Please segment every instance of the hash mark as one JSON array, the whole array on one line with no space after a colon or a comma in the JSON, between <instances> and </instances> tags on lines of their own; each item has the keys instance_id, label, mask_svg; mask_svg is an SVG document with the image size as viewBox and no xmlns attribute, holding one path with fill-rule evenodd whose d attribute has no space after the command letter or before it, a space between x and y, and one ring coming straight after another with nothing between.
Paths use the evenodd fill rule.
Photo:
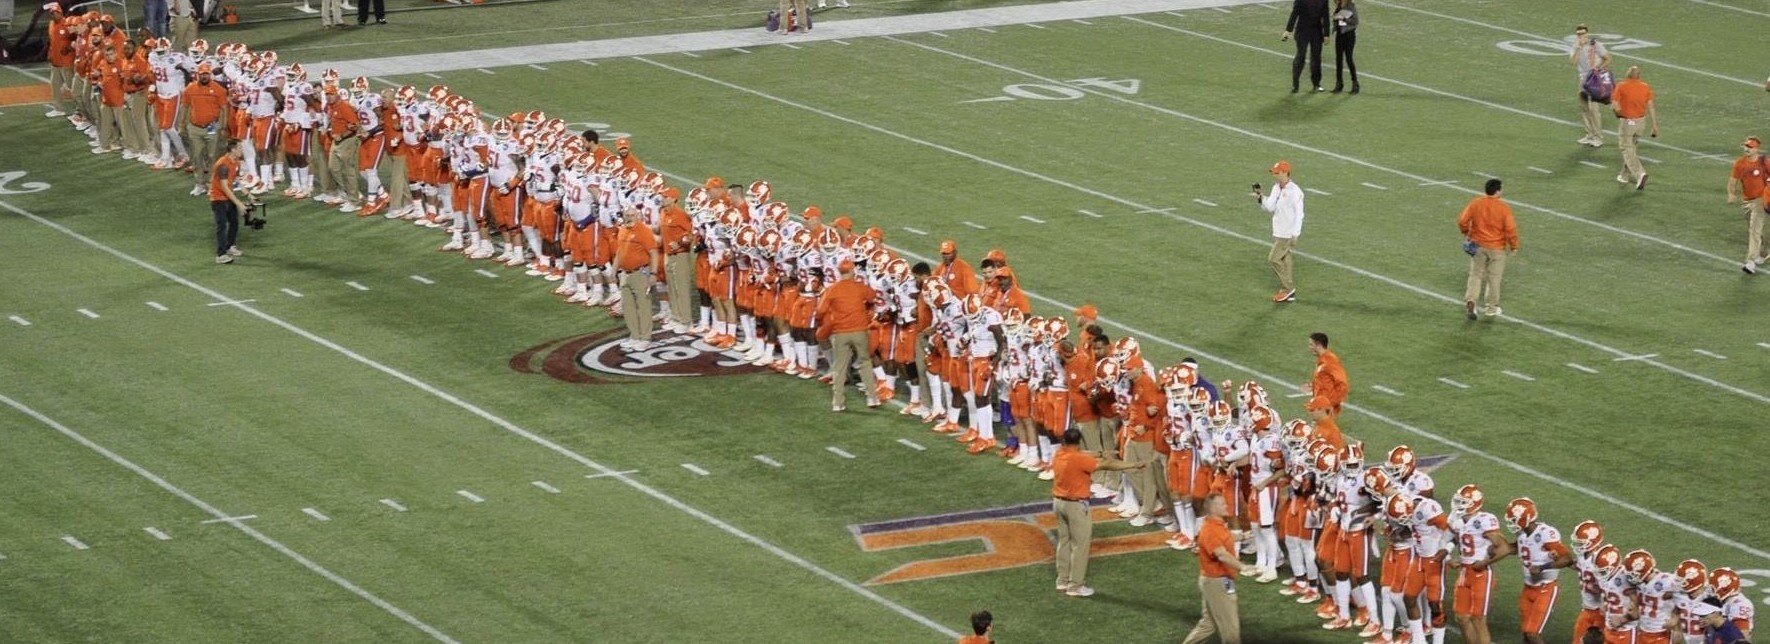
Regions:
<instances>
[{"instance_id":1,"label":"hash mark","mask_svg":"<svg viewBox=\"0 0 1770 644\"><path fill-rule=\"evenodd\" d=\"M1757 346L1762 347L1760 348L1770 349L1770 342L1757 342Z\"/></svg>"},{"instance_id":2,"label":"hash mark","mask_svg":"<svg viewBox=\"0 0 1770 644\"><path fill-rule=\"evenodd\" d=\"M89 546L71 535L61 536L61 540L77 550L85 550L89 549Z\"/></svg>"},{"instance_id":3,"label":"hash mark","mask_svg":"<svg viewBox=\"0 0 1770 644\"><path fill-rule=\"evenodd\" d=\"M1198 198L1193 198L1192 201L1199 204L1209 207L1218 207L1218 204L1210 201Z\"/></svg>"},{"instance_id":4,"label":"hash mark","mask_svg":"<svg viewBox=\"0 0 1770 644\"><path fill-rule=\"evenodd\" d=\"M594 61L586 59L583 59L578 62L591 66L596 66L599 64Z\"/></svg>"},{"instance_id":5,"label":"hash mark","mask_svg":"<svg viewBox=\"0 0 1770 644\"><path fill-rule=\"evenodd\" d=\"M950 36L942 32L929 32L934 36L944 38L950 38Z\"/></svg>"},{"instance_id":6,"label":"hash mark","mask_svg":"<svg viewBox=\"0 0 1770 644\"><path fill-rule=\"evenodd\" d=\"M1439 377L1438 381L1447 385L1460 389L1469 389L1470 386L1461 382L1443 377Z\"/></svg>"},{"instance_id":7,"label":"hash mark","mask_svg":"<svg viewBox=\"0 0 1770 644\"><path fill-rule=\"evenodd\" d=\"M846 46L850 46L850 43L844 40L837 39L830 41L832 42Z\"/></svg>"},{"instance_id":8,"label":"hash mark","mask_svg":"<svg viewBox=\"0 0 1770 644\"><path fill-rule=\"evenodd\" d=\"M1501 373L1511 377L1528 382L1535 381L1534 377L1518 372L1509 370L1505 370Z\"/></svg>"},{"instance_id":9,"label":"hash mark","mask_svg":"<svg viewBox=\"0 0 1770 644\"><path fill-rule=\"evenodd\" d=\"M1094 218L1101 218L1104 216L1097 213L1087 210L1080 210L1080 209L1076 211L1080 214Z\"/></svg>"},{"instance_id":10,"label":"hash mark","mask_svg":"<svg viewBox=\"0 0 1770 644\"><path fill-rule=\"evenodd\" d=\"M1021 215L1020 218L1027 221L1037 224L1045 224L1047 221L1026 215Z\"/></svg>"},{"instance_id":11,"label":"hash mark","mask_svg":"<svg viewBox=\"0 0 1770 644\"><path fill-rule=\"evenodd\" d=\"M555 494L559 494L560 490L543 481L540 481L532 481L531 484L540 489L549 493Z\"/></svg>"},{"instance_id":12,"label":"hash mark","mask_svg":"<svg viewBox=\"0 0 1770 644\"><path fill-rule=\"evenodd\" d=\"M353 281L346 282L346 284L352 288L361 291L367 291L371 289L357 282Z\"/></svg>"},{"instance_id":13,"label":"hash mark","mask_svg":"<svg viewBox=\"0 0 1770 644\"><path fill-rule=\"evenodd\" d=\"M398 512L406 512L407 508L392 498L380 499L380 503L393 509Z\"/></svg>"},{"instance_id":14,"label":"hash mark","mask_svg":"<svg viewBox=\"0 0 1770 644\"><path fill-rule=\"evenodd\" d=\"M31 326L32 323L25 319L17 315L13 315L8 318L13 322L21 326Z\"/></svg>"},{"instance_id":15,"label":"hash mark","mask_svg":"<svg viewBox=\"0 0 1770 644\"><path fill-rule=\"evenodd\" d=\"M896 440L898 443L917 451L925 451L927 448L917 443L906 438L900 438Z\"/></svg>"},{"instance_id":16,"label":"hash mark","mask_svg":"<svg viewBox=\"0 0 1770 644\"><path fill-rule=\"evenodd\" d=\"M1654 158L1649 157L1644 155L1637 155L1641 160L1649 163L1653 163L1657 164L1661 162Z\"/></svg>"},{"instance_id":17,"label":"hash mark","mask_svg":"<svg viewBox=\"0 0 1770 644\"><path fill-rule=\"evenodd\" d=\"M797 50L801 49L801 47L790 43L782 43L782 46L792 49Z\"/></svg>"},{"instance_id":18,"label":"hash mark","mask_svg":"<svg viewBox=\"0 0 1770 644\"><path fill-rule=\"evenodd\" d=\"M693 58L699 58L700 56L694 52L688 51L684 51L683 55Z\"/></svg>"},{"instance_id":19,"label":"hash mark","mask_svg":"<svg viewBox=\"0 0 1770 644\"><path fill-rule=\"evenodd\" d=\"M477 71L482 72L480 73L491 75L495 75L496 72L486 68L477 68Z\"/></svg>"},{"instance_id":20,"label":"hash mark","mask_svg":"<svg viewBox=\"0 0 1770 644\"><path fill-rule=\"evenodd\" d=\"M1075 19L1071 21L1077 24L1088 25L1094 24L1084 19Z\"/></svg>"},{"instance_id":21,"label":"hash mark","mask_svg":"<svg viewBox=\"0 0 1770 644\"><path fill-rule=\"evenodd\" d=\"M1544 174L1553 174L1554 171L1534 166L1528 166L1527 169L1536 172Z\"/></svg>"},{"instance_id":22,"label":"hash mark","mask_svg":"<svg viewBox=\"0 0 1770 644\"><path fill-rule=\"evenodd\" d=\"M748 54L752 53L750 50L742 48L733 48L733 51L740 52L738 53Z\"/></svg>"},{"instance_id":23,"label":"hash mark","mask_svg":"<svg viewBox=\"0 0 1770 644\"><path fill-rule=\"evenodd\" d=\"M410 280L411 279L425 285L431 285L435 284L434 280L428 278L420 275L414 275L410 276Z\"/></svg>"},{"instance_id":24,"label":"hash mark","mask_svg":"<svg viewBox=\"0 0 1770 644\"><path fill-rule=\"evenodd\" d=\"M1029 27L1043 30L1048 28L1044 26L1036 23L1027 23L1028 28Z\"/></svg>"},{"instance_id":25,"label":"hash mark","mask_svg":"<svg viewBox=\"0 0 1770 644\"><path fill-rule=\"evenodd\" d=\"M1601 164L1587 160L1581 160L1580 163L1589 167L1597 168L1602 169L1606 167Z\"/></svg>"},{"instance_id":26,"label":"hash mark","mask_svg":"<svg viewBox=\"0 0 1770 644\"><path fill-rule=\"evenodd\" d=\"M457 491L457 494L474 503L483 503L485 499L467 490L463 489Z\"/></svg>"},{"instance_id":27,"label":"hash mark","mask_svg":"<svg viewBox=\"0 0 1770 644\"><path fill-rule=\"evenodd\" d=\"M1727 359L1727 356L1703 349L1695 349L1693 352L1704 356L1716 359L1723 360Z\"/></svg>"},{"instance_id":28,"label":"hash mark","mask_svg":"<svg viewBox=\"0 0 1770 644\"><path fill-rule=\"evenodd\" d=\"M1406 394L1382 385L1376 385L1372 387L1376 391L1399 397L1404 396Z\"/></svg>"},{"instance_id":29,"label":"hash mark","mask_svg":"<svg viewBox=\"0 0 1770 644\"><path fill-rule=\"evenodd\" d=\"M1211 7L1212 9L1221 13L1228 14L1233 12L1225 8L1221 7Z\"/></svg>"},{"instance_id":30,"label":"hash mark","mask_svg":"<svg viewBox=\"0 0 1770 644\"><path fill-rule=\"evenodd\" d=\"M1332 193L1325 191L1312 188L1305 188L1305 191L1314 194L1321 196L1332 196Z\"/></svg>"},{"instance_id":31,"label":"hash mark","mask_svg":"<svg viewBox=\"0 0 1770 644\"><path fill-rule=\"evenodd\" d=\"M988 27L979 27L978 30L988 33L996 33L996 30L992 29Z\"/></svg>"},{"instance_id":32,"label":"hash mark","mask_svg":"<svg viewBox=\"0 0 1770 644\"><path fill-rule=\"evenodd\" d=\"M330 520L329 517L313 508L303 508L302 512L316 520L324 522Z\"/></svg>"},{"instance_id":33,"label":"hash mark","mask_svg":"<svg viewBox=\"0 0 1770 644\"><path fill-rule=\"evenodd\" d=\"M1501 177L1490 173L1478 171L1472 171L1472 174L1476 175L1486 179L1497 179Z\"/></svg>"},{"instance_id":34,"label":"hash mark","mask_svg":"<svg viewBox=\"0 0 1770 644\"><path fill-rule=\"evenodd\" d=\"M146 305L158 311L168 311L169 309L163 305L157 302L151 301L147 301Z\"/></svg>"},{"instance_id":35,"label":"hash mark","mask_svg":"<svg viewBox=\"0 0 1770 644\"><path fill-rule=\"evenodd\" d=\"M299 292L288 288L281 288L280 291L292 297L300 298L305 296Z\"/></svg>"},{"instance_id":36,"label":"hash mark","mask_svg":"<svg viewBox=\"0 0 1770 644\"><path fill-rule=\"evenodd\" d=\"M831 453L845 459L854 459L855 455L839 448L834 446L829 446L824 449Z\"/></svg>"},{"instance_id":37,"label":"hash mark","mask_svg":"<svg viewBox=\"0 0 1770 644\"><path fill-rule=\"evenodd\" d=\"M547 71L547 67L537 64L529 64L528 66L533 69L541 71Z\"/></svg>"},{"instance_id":38,"label":"hash mark","mask_svg":"<svg viewBox=\"0 0 1770 644\"><path fill-rule=\"evenodd\" d=\"M963 224L969 227L976 229L983 230L988 228L985 226L968 221L964 221Z\"/></svg>"},{"instance_id":39,"label":"hash mark","mask_svg":"<svg viewBox=\"0 0 1770 644\"><path fill-rule=\"evenodd\" d=\"M759 454L752 457L756 460L772 467L779 468L783 467L783 464L776 460L768 456Z\"/></svg>"},{"instance_id":40,"label":"hash mark","mask_svg":"<svg viewBox=\"0 0 1770 644\"><path fill-rule=\"evenodd\" d=\"M920 235L926 235L929 234L925 231L914 228L908 227L903 227L902 229L913 234Z\"/></svg>"},{"instance_id":41,"label":"hash mark","mask_svg":"<svg viewBox=\"0 0 1770 644\"><path fill-rule=\"evenodd\" d=\"M164 532L154 527L147 527L143 530L151 536L158 540L163 541L169 540L172 538Z\"/></svg>"},{"instance_id":42,"label":"hash mark","mask_svg":"<svg viewBox=\"0 0 1770 644\"><path fill-rule=\"evenodd\" d=\"M432 73L425 73L425 75L431 78L436 79L442 79L443 77L439 75Z\"/></svg>"},{"instance_id":43,"label":"hash mark","mask_svg":"<svg viewBox=\"0 0 1770 644\"><path fill-rule=\"evenodd\" d=\"M1585 373L1591 374L1595 374L1599 373L1598 370L1576 363L1566 363L1566 366Z\"/></svg>"},{"instance_id":44,"label":"hash mark","mask_svg":"<svg viewBox=\"0 0 1770 644\"><path fill-rule=\"evenodd\" d=\"M82 308L77 310L81 314L91 319L98 319L100 315L86 308Z\"/></svg>"},{"instance_id":45,"label":"hash mark","mask_svg":"<svg viewBox=\"0 0 1770 644\"><path fill-rule=\"evenodd\" d=\"M1374 189L1379 190L1387 190L1388 188L1380 185L1368 182L1362 182L1361 185Z\"/></svg>"},{"instance_id":46,"label":"hash mark","mask_svg":"<svg viewBox=\"0 0 1770 644\"><path fill-rule=\"evenodd\" d=\"M681 467L699 476L708 476L710 472L696 465L689 463L683 463Z\"/></svg>"}]
</instances>

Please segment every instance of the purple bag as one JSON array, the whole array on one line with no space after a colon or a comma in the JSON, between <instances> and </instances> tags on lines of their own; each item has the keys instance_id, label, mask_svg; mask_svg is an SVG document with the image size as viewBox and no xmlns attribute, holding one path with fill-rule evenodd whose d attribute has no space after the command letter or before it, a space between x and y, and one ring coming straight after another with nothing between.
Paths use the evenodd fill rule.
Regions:
<instances>
[{"instance_id":1,"label":"purple bag","mask_svg":"<svg viewBox=\"0 0 1770 644\"><path fill-rule=\"evenodd\" d=\"M1586 77L1582 85L1582 89L1587 96L1589 100L1603 104L1609 104L1615 84L1610 70L1594 68Z\"/></svg>"},{"instance_id":2,"label":"purple bag","mask_svg":"<svg viewBox=\"0 0 1770 644\"><path fill-rule=\"evenodd\" d=\"M780 15L778 11L772 10L767 13L765 27L766 31L771 32L775 32L779 30L781 25Z\"/></svg>"}]
</instances>

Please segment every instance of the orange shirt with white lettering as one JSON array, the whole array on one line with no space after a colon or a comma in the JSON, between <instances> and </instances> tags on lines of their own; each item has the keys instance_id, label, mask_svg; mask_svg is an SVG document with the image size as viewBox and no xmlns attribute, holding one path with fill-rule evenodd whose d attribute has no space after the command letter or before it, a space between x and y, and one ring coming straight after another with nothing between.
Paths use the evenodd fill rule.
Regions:
<instances>
[{"instance_id":1,"label":"orange shirt with white lettering","mask_svg":"<svg viewBox=\"0 0 1770 644\"><path fill-rule=\"evenodd\" d=\"M1648 103L1655 97L1651 88L1647 83L1638 79L1628 78L1617 84L1612 92L1612 105L1619 118L1628 119L1639 119L1645 116Z\"/></svg>"},{"instance_id":2,"label":"orange shirt with white lettering","mask_svg":"<svg viewBox=\"0 0 1770 644\"><path fill-rule=\"evenodd\" d=\"M618 269L624 271L637 271L647 266L650 262L650 252L659 250L659 243L649 227L641 222L619 228L617 239L615 262Z\"/></svg>"},{"instance_id":3,"label":"orange shirt with white lettering","mask_svg":"<svg viewBox=\"0 0 1770 644\"><path fill-rule=\"evenodd\" d=\"M1098 459L1082 451L1079 446L1065 445L1058 450L1052 460L1053 484L1052 497L1069 500L1079 500L1086 502L1090 495L1091 477L1099 465Z\"/></svg>"},{"instance_id":4,"label":"orange shirt with white lettering","mask_svg":"<svg viewBox=\"0 0 1770 644\"><path fill-rule=\"evenodd\" d=\"M832 284L826 289L819 302L817 312L817 320L833 334L848 333L868 330L871 320L871 303L876 297L875 291L860 281L853 279L845 279Z\"/></svg>"}]
</instances>

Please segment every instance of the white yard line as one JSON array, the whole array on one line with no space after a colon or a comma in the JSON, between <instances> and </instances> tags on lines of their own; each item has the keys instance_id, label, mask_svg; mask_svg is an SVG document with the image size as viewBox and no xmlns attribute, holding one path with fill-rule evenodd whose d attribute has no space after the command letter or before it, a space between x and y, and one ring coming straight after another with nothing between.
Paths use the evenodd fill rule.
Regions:
<instances>
[{"instance_id":1,"label":"white yard line","mask_svg":"<svg viewBox=\"0 0 1770 644\"><path fill-rule=\"evenodd\" d=\"M983 230L987 229L987 227L970 221L963 221L962 224L966 226L970 227L974 229Z\"/></svg>"},{"instance_id":2,"label":"white yard line","mask_svg":"<svg viewBox=\"0 0 1770 644\"><path fill-rule=\"evenodd\" d=\"M929 234L925 231L910 227L902 227L902 230L918 235L925 236Z\"/></svg>"},{"instance_id":3,"label":"white yard line","mask_svg":"<svg viewBox=\"0 0 1770 644\"><path fill-rule=\"evenodd\" d=\"M1536 172L1543 174L1554 174L1554 171L1534 166L1528 166L1527 169Z\"/></svg>"},{"instance_id":4,"label":"white yard line","mask_svg":"<svg viewBox=\"0 0 1770 644\"><path fill-rule=\"evenodd\" d=\"M330 518L316 509L310 507L308 508L303 508L302 512L308 516L318 521L325 522L330 521Z\"/></svg>"},{"instance_id":5,"label":"white yard line","mask_svg":"<svg viewBox=\"0 0 1770 644\"><path fill-rule=\"evenodd\" d=\"M1438 378L1438 382L1460 389L1468 389L1471 387L1464 383L1445 377Z\"/></svg>"},{"instance_id":6,"label":"white yard line","mask_svg":"<svg viewBox=\"0 0 1770 644\"><path fill-rule=\"evenodd\" d=\"M784 465L777 460L765 455L758 454L753 457L756 460L771 467L778 468L782 468Z\"/></svg>"},{"instance_id":7,"label":"white yard line","mask_svg":"<svg viewBox=\"0 0 1770 644\"><path fill-rule=\"evenodd\" d=\"M1596 374L1600 371L1577 363L1566 363L1566 366L1575 370L1590 374Z\"/></svg>"},{"instance_id":8,"label":"white yard line","mask_svg":"<svg viewBox=\"0 0 1770 644\"><path fill-rule=\"evenodd\" d=\"M1537 380L1534 377L1518 372L1510 370L1503 370L1502 373L1513 378L1529 382Z\"/></svg>"},{"instance_id":9,"label":"white yard line","mask_svg":"<svg viewBox=\"0 0 1770 644\"><path fill-rule=\"evenodd\" d=\"M8 319L16 324L20 326L32 326L31 322L24 318L16 315L11 315Z\"/></svg>"},{"instance_id":10,"label":"white yard line","mask_svg":"<svg viewBox=\"0 0 1770 644\"><path fill-rule=\"evenodd\" d=\"M407 507L395 500L390 498L386 498L378 501L382 504L398 512L404 512L409 511Z\"/></svg>"},{"instance_id":11,"label":"white yard line","mask_svg":"<svg viewBox=\"0 0 1770 644\"><path fill-rule=\"evenodd\" d=\"M1607 168L1602 164L1595 162L1587 160L1581 160L1580 163L1586 166L1601 169Z\"/></svg>"},{"instance_id":12,"label":"white yard line","mask_svg":"<svg viewBox=\"0 0 1770 644\"><path fill-rule=\"evenodd\" d=\"M536 480L531 482L532 485L546 492L553 494L559 494L561 490L543 481Z\"/></svg>"},{"instance_id":13,"label":"white yard line","mask_svg":"<svg viewBox=\"0 0 1770 644\"><path fill-rule=\"evenodd\" d=\"M347 281L346 285L356 290L361 291L366 291L371 290L364 285L354 281Z\"/></svg>"},{"instance_id":14,"label":"white yard line","mask_svg":"<svg viewBox=\"0 0 1770 644\"><path fill-rule=\"evenodd\" d=\"M1198 204L1209 207L1218 207L1217 203L1202 199L1198 198L1192 198L1191 201Z\"/></svg>"},{"instance_id":15,"label":"white yard line","mask_svg":"<svg viewBox=\"0 0 1770 644\"><path fill-rule=\"evenodd\" d=\"M282 544L243 522L231 521L229 525L299 564L430 636L437 641L454 644L455 640L444 633ZM227 514L169 482L158 475L128 460L49 417L0 393L0 402L54 429L60 433L136 474L214 517L225 518ZM227 299L219 294L211 294L217 299Z\"/></svg>"},{"instance_id":16,"label":"white yard line","mask_svg":"<svg viewBox=\"0 0 1770 644\"><path fill-rule=\"evenodd\" d=\"M699 476L708 476L710 472L696 465L689 463L683 463L681 467Z\"/></svg>"},{"instance_id":17,"label":"white yard line","mask_svg":"<svg viewBox=\"0 0 1770 644\"><path fill-rule=\"evenodd\" d=\"M856 126L880 134L924 146L1016 174L1066 188L1136 209L1149 209L1149 205L944 145L727 81L638 56L635 60L728 88ZM1066 84L1061 81L950 51L901 39L887 37L893 41L973 61L1053 84L1073 87L1077 90L1147 108L1188 120L1246 134L1253 138L1279 143L1283 140L1188 114L1119 97L1091 88ZM1351 272L1445 303L1459 306L1463 303L1460 296L1450 296L1387 276L1321 256L1293 250L1298 256ZM1694 381L1769 405L1770 396L1729 384L1657 361L1650 360L1647 364ZM1614 355L1628 355L1623 350L1561 330L1514 316L1503 316L1505 320L1520 324L1538 332ZM1218 225L1172 213L1169 218L1263 247L1270 247L1271 239L1256 237Z\"/></svg>"},{"instance_id":18,"label":"white yard line","mask_svg":"<svg viewBox=\"0 0 1770 644\"><path fill-rule=\"evenodd\" d=\"M1726 9L1747 14L1765 17L1770 17L1770 13L1761 12L1709 0L1687 0L1690 2L1703 5Z\"/></svg>"},{"instance_id":19,"label":"white yard line","mask_svg":"<svg viewBox=\"0 0 1770 644\"><path fill-rule=\"evenodd\" d=\"M1317 189L1311 188L1305 188L1306 192L1320 196L1332 196L1332 193L1325 191Z\"/></svg>"},{"instance_id":20,"label":"white yard line","mask_svg":"<svg viewBox=\"0 0 1770 644\"><path fill-rule=\"evenodd\" d=\"M1103 215L1087 210L1077 210L1078 214L1081 214L1093 218L1103 218Z\"/></svg>"},{"instance_id":21,"label":"white yard line","mask_svg":"<svg viewBox=\"0 0 1770 644\"><path fill-rule=\"evenodd\" d=\"M89 319L97 319L101 316L95 312L85 308L81 308L76 311Z\"/></svg>"},{"instance_id":22,"label":"white yard line","mask_svg":"<svg viewBox=\"0 0 1770 644\"><path fill-rule=\"evenodd\" d=\"M1727 356L1707 350L1701 349L1694 349L1693 352L1697 354L1716 359L1723 360L1727 359Z\"/></svg>"},{"instance_id":23,"label":"white yard line","mask_svg":"<svg viewBox=\"0 0 1770 644\"><path fill-rule=\"evenodd\" d=\"M149 301L144 304L158 311L164 312L169 310L167 307L157 302Z\"/></svg>"},{"instance_id":24,"label":"white yard line","mask_svg":"<svg viewBox=\"0 0 1770 644\"><path fill-rule=\"evenodd\" d=\"M1405 396L1405 394L1389 387L1381 385L1375 385L1371 388L1376 391L1398 397Z\"/></svg>"},{"instance_id":25,"label":"white yard line","mask_svg":"<svg viewBox=\"0 0 1770 644\"><path fill-rule=\"evenodd\" d=\"M1384 186L1377 184L1369 182L1361 182L1362 186L1378 190L1388 190L1388 188Z\"/></svg>"},{"instance_id":26,"label":"white yard line","mask_svg":"<svg viewBox=\"0 0 1770 644\"><path fill-rule=\"evenodd\" d=\"M299 298L304 297L303 293L287 288L281 288L280 291L292 297Z\"/></svg>"},{"instance_id":27,"label":"white yard line","mask_svg":"<svg viewBox=\"0 0 1770 644\"><path fill-rule=\"evenodd\" d=\"M435 284L435 281L421 275L411 275L410 279L426 285L431 285Z\"/></svg>"},{"instance_id":28,"label":"white yard line","mask_svg":"<svg viewBox=\"0 0 1770 644\"><path fill-rule=\"evenodd\" d=\"M906 438L899 438L896 442L917 451L924 451L928 448Z\"/></svg>"},{"instance_id":29,"label":"white yard line","mask_svg":"<svg viewBox=\"0 0 1770 644\"><path fill-rule=\"evenodd\" d=\"M238 523L257 518L257 515L241 515L239 516L224 516L202 521L199 523L203 524L226 523Z\"/></svg>"},{"instance_id":30,"label":"white yard line","mask_svg":"<svg viewBox=\"0 0 1770 644\"><path fill-rule=\"evenodd\" d=\"M829 452L844 459L852 459L856 458L855 455L835 446L828 446L824 449Z\"/></svg>"},{"instance_id":31,"label":"white yard line","mask_svg":"<svg viewBox=\"0 0 1770 644\"><path fill-rule=\"evenodd\" d=\"M145 532L157 540L163 541L170 540L173 538L163 531L152 526L143 528Z\"/></svg>"},{"instance_id":32,"label":"white yard line","mask_svg":"<svg viewBox=\"0 0 1770 644\"><path fill-rule=\"evenodd\" d=\"M483 276L489 278L499 278L499 275L496 273L486 269L481 268L479 269L475 269L475 273Z\"/></svg>"},{"instance_id":33,"label":"white yard line","mask_svg":"<svg viewBox=\"0 0 1770 644\"><path fill-rule=\"evenodd\" d=\"M1020 219L1036 224L1043 224L1048 223L1044 220L1033 217L1025 215L1021 215Z\"/></svg>"},{"instance_id":34,"label":"white yard line","mask_svg":"<svg viewBox=\"0 0 1770 644\"><path fill-rule=\"evenodd\" d=\"M66 535L59 538L65 543L77 550L86 550L90 547L72 535Z\"/></svg>"},{"instance_id":35,"label":"white yard line","mask_svg":"<svg viewBox=\"0 0 1770 644\"><path fill-rule=\"evenodd\" d=\"M463 489L456 492L458 495L474 503L483 503L486 499L468 490Z\"/></svg>"}]
</instances>

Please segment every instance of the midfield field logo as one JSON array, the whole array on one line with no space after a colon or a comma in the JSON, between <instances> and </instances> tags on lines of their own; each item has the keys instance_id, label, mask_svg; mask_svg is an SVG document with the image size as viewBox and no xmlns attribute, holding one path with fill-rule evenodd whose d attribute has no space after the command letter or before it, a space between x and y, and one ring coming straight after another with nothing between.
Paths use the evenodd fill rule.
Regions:
<instances>
[{"instance_id":1,"label":"midfield field logo","mask_svg":"<svg viewBox=\"0 0 1770 644\"><path fill-rule=\"evenodd\" d=\"M510 360L510 367L519 373L542 374L567 382L583 384L605 384L637 378L742 375L769 371L743 360L740 352L719 349L708 344L697 336L678 335L654 338L652 345L643 351L632 351L619 346L627 338L624 330L616 330L552 340L523 351Z\"/></svg>"},{"instance_id":2,"label":"midfield field logo","mask_svg":"<svg viewBox=\"0 0 1770 644\"><path fill-rule=\"evenodd\" d=\"M1019 505L892 520L849 526L859 545L867 553L964 541L981 541L982 553L925 559L901 565L867 580L866 585L881 585L979 573L1052 563L1055 555L1055 519L1049 499ZM1169 533L1158 529L1126 535L1092 538L1090 557L1112 556L1165 549ZM1126 521L1106 507L1110 500L1094 499L1089 503L1095 525ZM1417 468L1428 473L1457 458L1454 454L1419 458Z\"/></svg>"}]
</instances>

